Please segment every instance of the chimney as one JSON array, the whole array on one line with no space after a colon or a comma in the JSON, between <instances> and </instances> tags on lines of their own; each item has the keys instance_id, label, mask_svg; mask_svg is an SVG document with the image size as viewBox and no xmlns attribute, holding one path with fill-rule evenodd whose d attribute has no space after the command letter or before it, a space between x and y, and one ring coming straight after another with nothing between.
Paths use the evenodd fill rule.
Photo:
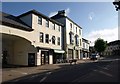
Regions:
<instances>
[{"instance_id":1,"label":"chimney","mask_svg":"<svg viewBox=\"0 0 120 84\"><path fill-rule=\"evenodd\" d=\"M66 16L65 15L65 10L60 10L62 11L58 11L58 15Z\"/></svg>"}]
</instances>

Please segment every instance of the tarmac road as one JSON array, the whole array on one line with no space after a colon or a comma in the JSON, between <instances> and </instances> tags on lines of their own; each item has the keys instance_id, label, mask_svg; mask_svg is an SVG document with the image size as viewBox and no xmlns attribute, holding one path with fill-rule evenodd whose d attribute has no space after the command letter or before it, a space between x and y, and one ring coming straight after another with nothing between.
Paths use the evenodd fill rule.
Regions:
<instances>
[{"instance_id":1,"label":"tarmac road","mask_svg":"<svg viewBox=\"0 0 120 84\"><path fill-rule=\"evenodd\" d=\"M36 82L40 83L45 82L72 82L70 83L79 82L119 82L119 78L118 73L119 73L118 66L118 62L120 62L120 60L116 58L108 58L95 62L91 62L82 64L70 65L67 66L63 68L55 70L49 71L43 73L39 73L34 75L27 76L15 79L10 81L4 82L5 83L12 82L16 83L21 82Z\"/></svg>"}]
</instances>

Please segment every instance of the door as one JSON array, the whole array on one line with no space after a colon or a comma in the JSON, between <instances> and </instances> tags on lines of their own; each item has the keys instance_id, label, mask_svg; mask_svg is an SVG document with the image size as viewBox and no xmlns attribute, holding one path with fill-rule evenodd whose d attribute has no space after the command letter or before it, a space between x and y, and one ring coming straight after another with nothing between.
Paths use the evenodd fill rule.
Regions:
<instances>
[{"instance_id":1,"label":"door","mask_svg":"<svg viewBox=\"0 0 120 84\"><path fill-rule=\"evenodd\" d=\"M41 51L41 63L42 65L47 64L49 64L49 52L47 51Z\"/></svg>"},{"instance_id":2,"label":"door","mask_svg":"<svg viewBox=\"0 0 120 84\"><path fill-rule=\"evenodd\" d=\"M28 66L35 66L35 53L28 53Z\"/></svg>"},{"instance_id":3,"label":"door","mask_svg":"<svg viewBox=\"0 0 120 84\"><path fill-rule=\"evenodd\" d=\"M2 57L2 62L3 66L5 64L7 64L8 52L7 51L3 51L2 54L3 54Z\"/></svg>"},{"instance_id":4,"label":"door","mask_svg":"<svg viewBox=\"0 0 120 84\"><path fill-rule=\"evenodd\" d=\"M68 49L68 55L69 59L73 59L73 50L72 49Z\"/></svg>"}]
</instances>

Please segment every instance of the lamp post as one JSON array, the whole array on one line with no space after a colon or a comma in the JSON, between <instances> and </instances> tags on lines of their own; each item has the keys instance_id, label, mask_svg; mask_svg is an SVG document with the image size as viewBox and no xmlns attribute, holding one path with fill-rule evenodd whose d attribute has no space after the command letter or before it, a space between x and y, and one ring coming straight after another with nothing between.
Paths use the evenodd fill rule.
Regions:
<instances>
[{"instance_id":1,"label":"lamp post","mask_svg":"<svg viewBox=\"0 0 120 84\"><path fill-rule=\"evenodd\" d=\"M120 0L116 0L112 3L115 5L116 11L120 10Z\"/></svg>"}]
</instances>

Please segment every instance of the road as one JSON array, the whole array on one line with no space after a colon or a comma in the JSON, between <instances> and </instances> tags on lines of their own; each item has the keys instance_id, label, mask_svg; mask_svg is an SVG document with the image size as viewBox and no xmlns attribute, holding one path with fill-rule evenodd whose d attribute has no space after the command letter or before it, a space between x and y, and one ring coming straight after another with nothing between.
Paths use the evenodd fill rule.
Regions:
<instances>
[{"instance_id":1,"label":"road","mask_svg":"<svg viewBox=\"0 0 120 84\"><path fill-rule=\"evenodd\" d=\"M74 82L72 83L77 82L117 82L119 81L119 77L118 74L119 76L118 72L119 74L118 62L120 62L120 59L116 58L105 58L105 59L95 62L86 63L73 65L69 65L57 70L47 71L49 72L40 73L33 75L28 76L16 79L9 81L10 82L18 83L19 82L40 82L38 83L47 82Z\"/></svg>"}]
</instances>

